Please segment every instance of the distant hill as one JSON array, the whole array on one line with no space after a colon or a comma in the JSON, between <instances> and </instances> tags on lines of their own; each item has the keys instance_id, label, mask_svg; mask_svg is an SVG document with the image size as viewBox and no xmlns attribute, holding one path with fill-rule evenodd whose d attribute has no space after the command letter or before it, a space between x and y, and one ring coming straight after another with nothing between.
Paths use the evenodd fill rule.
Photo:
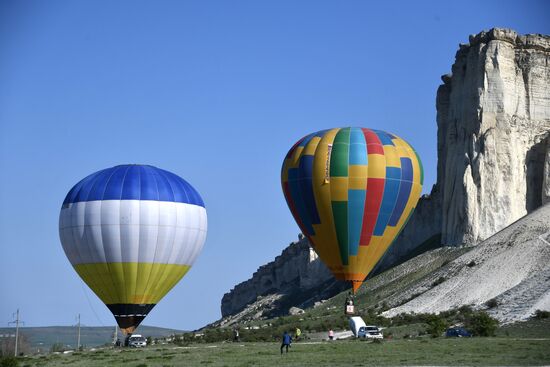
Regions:
<instances>
[{"instance_id":1,"label":"distant hill","mask_svg":"<svg viewBox=\"0 0 550 367\"><path fill-rule=\"evenodd\" d=\"M47 327L26 327L20 328L20 334L24 335L30 343L33 350L48 351L54 343L60 343L69 348L75 348L77 341L77 328L74 326L51 326ZM113 334L115 330L114 327L81 327L81 345L88 347L100 346L107 343L111 343L113 339ZM154 338L165 337L177 333L177 334L184 333L185 331L143 325L138 327L136 332L147 337L150 336ZM0 328L0 338L4 338L15 334L15 328ZM122 338L120 332L118 337Z\"/></svg>"}]
</instances>

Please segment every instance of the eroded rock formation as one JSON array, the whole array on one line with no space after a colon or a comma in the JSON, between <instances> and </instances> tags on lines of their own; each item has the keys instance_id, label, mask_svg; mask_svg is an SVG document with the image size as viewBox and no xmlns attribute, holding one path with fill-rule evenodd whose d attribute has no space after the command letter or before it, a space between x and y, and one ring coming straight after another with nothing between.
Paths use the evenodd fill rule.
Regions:
<instances>
[{"instance_id":1,"label":"eroded rock formation","mask_svg":"<svg viewBox=\"0 0 550 367\"><path fill-rule=\"evenodd\" d=\"M298 241L291 243L274 261L262 266L253 274L252 278L239 284L222 298L221 307L222 316L232 315L240 311L248 304L255 301L260 296L271 294L289 294L295 292L304 292L318 286L324 282L334 279L331 273L319 259L316 253L309 245L306 239L302 238Z\"/></svg>"},{"instance_id":2,"label":"eroded rock formation","mask_svg":"<svg viewBox=\"0 0 550 367\"><path fill-rule=\"evenodd\" d=\"M452 68L452 75L443 76L444 83L437 92L438 154L438 183L442 197L442 243L447 244L476 243L488 237L540 206L548 186L543 187L546 146L545 140L550 130L550 37L538 35L522 36L511 30L494 29L470 37L470 44L461 45Z\"/></svg>"}]
</instances>

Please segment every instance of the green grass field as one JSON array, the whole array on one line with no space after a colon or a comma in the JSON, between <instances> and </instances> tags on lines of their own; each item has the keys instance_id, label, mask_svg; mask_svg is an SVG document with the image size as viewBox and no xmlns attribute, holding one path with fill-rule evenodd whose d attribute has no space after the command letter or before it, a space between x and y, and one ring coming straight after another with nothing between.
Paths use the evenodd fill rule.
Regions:
<instances>
[{"instance_id":1,"label":"green grass field","mask_svg":"<svg viewBox=\"0 0 550 367\"><path fill-rule=\"evenodd\" d=\"M454 365L459 366L470 365L475 366L504 365L550 365L550 339L480 338L435 338L427 338L386 340L380 343L352 340L328 342L303 342L294 343L289 353L281 356L278 343L231 343L190 345L186 347L164 346L153 346L142 349L108 349L69 354L53 354L22 359L19 366L127 366L135 367L170 366L342 366L413 365Z\"/></svg>"}]
</instances>

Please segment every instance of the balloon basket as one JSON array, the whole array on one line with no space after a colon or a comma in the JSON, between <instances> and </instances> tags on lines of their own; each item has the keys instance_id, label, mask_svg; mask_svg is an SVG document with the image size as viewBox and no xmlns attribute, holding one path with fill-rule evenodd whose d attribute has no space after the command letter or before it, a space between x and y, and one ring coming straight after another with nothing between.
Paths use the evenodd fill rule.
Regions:
<instances>
[{"instance_id":1,"label":"balloon basket","mask_svg":"<svg viewBox=\"0 0 550 367\"><path fill-rule=\"evenodd\" d=\"M344 311L345 315L350 316L355 316L356 314L354 305L346 305Z\"/></svg>"}]
</instances>

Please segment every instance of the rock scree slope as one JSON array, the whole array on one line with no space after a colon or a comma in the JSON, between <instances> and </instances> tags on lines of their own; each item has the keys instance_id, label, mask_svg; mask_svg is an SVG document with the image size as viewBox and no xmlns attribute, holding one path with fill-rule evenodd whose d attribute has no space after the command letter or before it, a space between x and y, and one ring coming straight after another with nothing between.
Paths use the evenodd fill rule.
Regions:
<instances>
[{"instance_id":1,"label":"rock scree slope","mask_svg":"<svg viewBox=\"0 0 550 367\"><path fill-rule=\"evenodd\" d=\"M547 204L499 232L410 287L408 292L420 295L411 300L382 314L388 318L401 313L436 313L466 305L484 309L501 322L509 322L523 320L532 316L536 309L550 310L550 204ZM485 304L492 299L496 299L496 307L488 308ZM436 279L445 279L439 284L433 285Z\"/></svg>"}]
</instances>

